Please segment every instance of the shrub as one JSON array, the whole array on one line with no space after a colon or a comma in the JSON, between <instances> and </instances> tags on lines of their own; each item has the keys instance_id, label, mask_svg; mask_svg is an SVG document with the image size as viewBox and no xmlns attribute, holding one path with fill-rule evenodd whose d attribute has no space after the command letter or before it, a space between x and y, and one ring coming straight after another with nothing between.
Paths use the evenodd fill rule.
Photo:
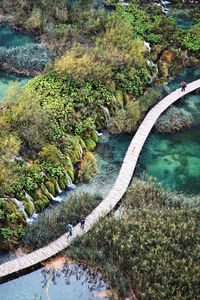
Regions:
<instances>
[{"instance_id":1,"label":"shrub","mask_svg":"<svg viewBox=\"0 0 200 300\"><path fill-rule=\"evenodd\" d=\"M96 160L94 154L89 151L86 151L84 154L82 161L80 163L77 176L77 180L81 182L86 182L90 180L94 173L95 173L97 169L96 164Z\"/></svg>"},{"instance_id":2,"label":"shrub","mask_svg":"<svg viewBox=\"0 0 200 300\"><path fill-rule=\"evenodd\" d=\"M37 223L32 224L27 227L25 235L23 239L23 244L27 246L31 249L36 249L44 246L54 240L67 231L67 225L70 221L74 225L78 223L81 215L88 215L99 203L102 199L101 196L89 194L85 192L81 192L69 195L68 199L64 200L61 204L61 206L48 211L43 212L40 217Z\"/></svg>"}]
</instances>

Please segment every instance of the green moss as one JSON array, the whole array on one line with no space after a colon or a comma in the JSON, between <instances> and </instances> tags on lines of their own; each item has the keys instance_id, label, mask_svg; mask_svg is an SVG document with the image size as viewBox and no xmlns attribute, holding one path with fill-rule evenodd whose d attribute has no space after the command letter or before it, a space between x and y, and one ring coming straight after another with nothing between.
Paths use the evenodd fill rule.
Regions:
<instances>
[{"instance_id":1,"label":"green moss","mask_svg":"<svg viewBox=\"0 0 200 300\"><path fill-rule=\"evenodd\" d=\"M79 136L77 136L78 141L83 150L87 148L86 147L84 140Z\"/></svg>"},{"instance_id":2,"label":"green moss","mask_svg":"<svg viewBox=\"0 0 200 300\"><path fill-rule=\"evenodd\" d=\"M96 148L96 144L94 140L91 138L87 138L85 141L85 143L87 147L87 149L92 151L93 150Z\"/></svg>"},{"instance_id":3,"label":"green moss","mask_svg":"<svg viewBox=\"0 0 200 300\"><path fill-rule=\"evenodd\" d=\"M96 159L94 154L89 151L86 151L83 157L83 159L80 164L77 176L77 181L82 182L89 181L94 173L95 173L97 169L96 164Z\"/></svg>"},{"instance_id":4,"label":"green moss","mask_svg":"<svg viewBox=\"0 0 200 300\"><path fill-rule=\"evenodd\" d=\"M36 190L34 193L34 197L33 195L34 200L37 200L41 198L42 197L42 193L41 189Z\"/></svg>"},{"instance_id":5,"label":"green moss","mask_svg":"<svg viewBox=\"0 0 200 300\"><path fill-rule=\"evenodd\" d=\"M51 195L55 196L56 194L55 190L54 185L52 182L48 181L45 183L45 185L47 189Z\"/></svg>"},{"instance_id":6,"label":"green moss","mask_svg":"<svg viewBox=\"0 0 200 300\"><path fill-rule=\"evenodd\" d=\"M120 90L116 90L116 92L114 94L117 101L117 105L119 108L123 108L123 92Z\"/></svg>"},{"instance_id":7,"label":"green moss","mask_svg":"<svg viewBox=\"0 0 200 300\"><path fill-rule=\"evenodd\" d=\"M98 135L97 134L96 130L93 130L91 133L91 137L94 142L97 143L98 143L99 139Z\"/></svg>"},{"instance_id":8,"label":"green moss","mask_svg":"<svg viewBox=\"0 0 200 300\"><path fill-rule=\"evenodd\" d=\"M28 200L24 202L24 204L25 210L29 217L31 217L33 215L34 211L34 205L32 201L30 200Z\"/></svg>"},{"instance_id":9,"label":"green moss","mask_svg":"<svg viewBox=\"0 0 200 300\"><path fill-rule=\"evenodd\" d=\"M67 162L66 167L65 166L67 174L69 175L73 182L74 178L74 172L73 165L71 161L70 157L68 157L66 158Z\"/></svg>"},{"instance_id":10,"label":"green moss","mask_svg":"<svg viewBox=\"0 0 200 300\"><path fill-rule=\"evenodd\" d=\"M58 183L56 179L52 179L51 182L54 184L55 194L58 194L59 192L59 187Z\"/></svg>"},{"instance_id":11,"label":"green moss","mask_svg":"<svg viewBox=\"0 0 200 300\"><path fill-rule=\"evenodd\" d=\"M63 191L66 187L66 182L65 184L66 180L65 181L61 179L60 178L58 182L60 187Z\"/></svg>"},{"instance_id":12,"label":"green moss","mask_svg":"<svg viewBox=\"0 0 200 300\"><path fill-rule=\"evenodd\" d=\"M0 250L8 250L12 248L13 244L17 244L18 240L20 239L24 229L27 223L25 218L22 212L18 210L18 209L13 200L9 199L0 199L0 230L0 239L1 241L0 246Z\"/></svg>"},{"instance_id":13,"label":"green moss","mask_svg":"<svg viewBox=\"0 0 200 300\"><path fill-rule=\"evenodd\" d=\"M44 208L48 205L49 201L47 197L43 196L44 197L36 201L35 201L34 205L35 204L36 211L39 212L43 210L44 210Z\"/></svg>"},{"instance_id":14,"label":"green moss","mask_svg":"<svg viewBox=\"0 0 200 300\"><path fill-rule=\"evenodd\" d=\"M45 195L50 201L52 198L52 196L49 192L47 188L43 183L40 188L43 195Z\"/></svg>"}]
</instances>

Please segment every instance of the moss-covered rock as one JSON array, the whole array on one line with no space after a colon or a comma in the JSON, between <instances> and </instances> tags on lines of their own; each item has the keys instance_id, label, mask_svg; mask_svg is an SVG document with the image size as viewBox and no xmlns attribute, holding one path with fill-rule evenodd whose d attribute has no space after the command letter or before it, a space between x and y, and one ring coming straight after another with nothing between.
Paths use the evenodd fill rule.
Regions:
<instances>
[{"instance_id":1,"label":"moss-covered rock","mask_svg":"<svg viewBox=\"0 0 200 300\"><path fill-rule=\"evenodd\" d=\"M96 144L94 140L91 138L87 138L86 140L85 138L85 143L87 147L88 150L92 151L96 148Z\"/></svg>"},{"instance_id":2,"label":"moss-covered rock","mask_svg":"<svg viewBox=\"0 0 200 300\"><path fill-rule=\"evenodd\" d=\"M52 200L52 195L48 190L47 188L43 183L40 188L43 195L44 195L50 200Z\"/></svg>"},{"instance_id":3,"label":"moss-covered rock","mask_svg":"<svg viewBox=\"0 0 200 300\"><path fill-rule=\"evenodd\" d=\"M58 183L60 187L61 190L64 190L66 188L67 184L66 185L66 180L60 179L59 179Z\"/></svg>"},{"instance_id":4,"label":"moss-covered rock","mask_svg":"<svg viewBox=\"0 0 200 300\"><path fill-rule=\"evenodd\" d=\"M34 212L34 205L32 201L30 200L26 200L24 203L25 211L30 218L33 214Z\"/></svg>"},{"instance_id":5,"label":"moss-covered rock","mask_svg":"<svg viewBox=\"0 0 200 300\"><path fill-rule=\"evenodd\" d=\"M74 171L72 162L70 158L71 157L66 157L66 161L67 161L65 168L67 173L70 177L72 180L73 182L74 178Z\"/></svg>"},{"instance_id":6,"label":"moss-covered rock","mask_svg":"<svg viewBox=\"0 0 200 300\"><path fill-rule=\"evenodd\" d=\"M24 229L27 223L25 217L21 211L20 212L12 199L0 199L0 242L1 240L0 246L0 250L8 250L18 243L18 241L21 237L24 231Z\"/></svg>"},{"instance_id":7,"label":"moss-covered rock","mask_svg":"<svg viewBox=\"0 0 200 300\"><path fill-rule=\"evenodd\" d=\"M52 179L51 182L54 184L55 194L58 194L59 192L59 187L58 183L56 179Z\"/></svg>"},{"instance_id":8,"label":"moss-covered rock","mask_svg":"<svg viewBox=\"0 0 200 300\"><path fill-rule=\"evenodd\" d=\"M34 200L38 200L38 199L42 198L42 193L41 189L37 189L34 193L33 198Z\"/></svg>"},{"instance_id":9,"label":"moss-covered rock","mask_svg":"<svg viewBox=\"0 0 200 300\"><path fill-rule=\"evenodd\" d=\"M116 90L114 94L116 99L117 105L119 108L123 108L123 100L124 96L123 98L123 92L120 90Z\"/></svg>"},{"instance_id":10,"label":"moss-covered rock","mask_svg":"<svg viewBox=\"0 0 200 300\"><path fill-rule=\"evenodd\" d=\"M45 185L47 189L51 195L55 196L56 194L55 190L54 185L51 181L47 181L46 183L45 181Z\"/></svg>"},{"instance_id":11,"label":"moss-covered rock","mask_svg":"<svg viewBox=\"0 0 200 300\"><path fill-rule=\"evenodd\" d=\"M35 206L37 212L42 212L40 211L44 210L44 208L48 205L49 201L47 197L43 196L44 197L34 202Z\"/></svg>"},{"instance_id":12,"label":"moss-covered rock","mask_svg":"<svg viewBox=\"0 0 200 300\"><path fill-rule=\"evenodd\" d=\"M91 133L91 137L94 142L97 143L98 143L99 139L98 135L96 131L97 130L93 130Z\"/></svg>"},{"instance_id":13,"label":"moss-covered rock","mask_svg":"<svg viewBox=\"0 0 200 300\"><path fill-rule=\"evenodd\" d=\"M81 162L79 166L79 169L77 175L77 181L82 182L89 181L94 173L95 173L97 169L96 164L96 159L94 154L89 151L86 151Z\"/></svg>"}]
</instances>

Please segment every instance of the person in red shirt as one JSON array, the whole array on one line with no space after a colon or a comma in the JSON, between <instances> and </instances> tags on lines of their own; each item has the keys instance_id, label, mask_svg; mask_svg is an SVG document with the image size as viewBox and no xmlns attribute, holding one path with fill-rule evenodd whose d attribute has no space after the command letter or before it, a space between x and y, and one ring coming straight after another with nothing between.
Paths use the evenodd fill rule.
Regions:
<instances>
[{"instance_id":1,"label":"person in red shirt","mask_svg":"<svg viewBox=\"0 0 200 300\"><path fill-rule=\"evenodd\" d=\"M181 84L181 88L182 86L181 91L185 91L185 89L187 85L187 83L183 81Z\"/></svg>"}]
</instances>

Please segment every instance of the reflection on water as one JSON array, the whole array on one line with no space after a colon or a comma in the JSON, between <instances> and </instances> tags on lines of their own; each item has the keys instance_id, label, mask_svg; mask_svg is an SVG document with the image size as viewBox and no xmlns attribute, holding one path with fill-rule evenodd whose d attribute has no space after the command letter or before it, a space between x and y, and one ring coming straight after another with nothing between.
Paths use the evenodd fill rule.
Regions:
<instances>
[{"instance_id":1,"label":"reflection on water","mask_svg":"<svg viewBox=\"0 0 200 300\"><path fill-rule=\"evenodd\" d=\"M101 292L109 290L100 273L94 273L84 265L80 266L74 263L66 264L56 267L45 267L29 274L1 285L0 290L0 299L5 300L57 300L99 300L98 293L100 296ZM108 299L104 297L100 299Z\"/></svg>"}]
</instances>

